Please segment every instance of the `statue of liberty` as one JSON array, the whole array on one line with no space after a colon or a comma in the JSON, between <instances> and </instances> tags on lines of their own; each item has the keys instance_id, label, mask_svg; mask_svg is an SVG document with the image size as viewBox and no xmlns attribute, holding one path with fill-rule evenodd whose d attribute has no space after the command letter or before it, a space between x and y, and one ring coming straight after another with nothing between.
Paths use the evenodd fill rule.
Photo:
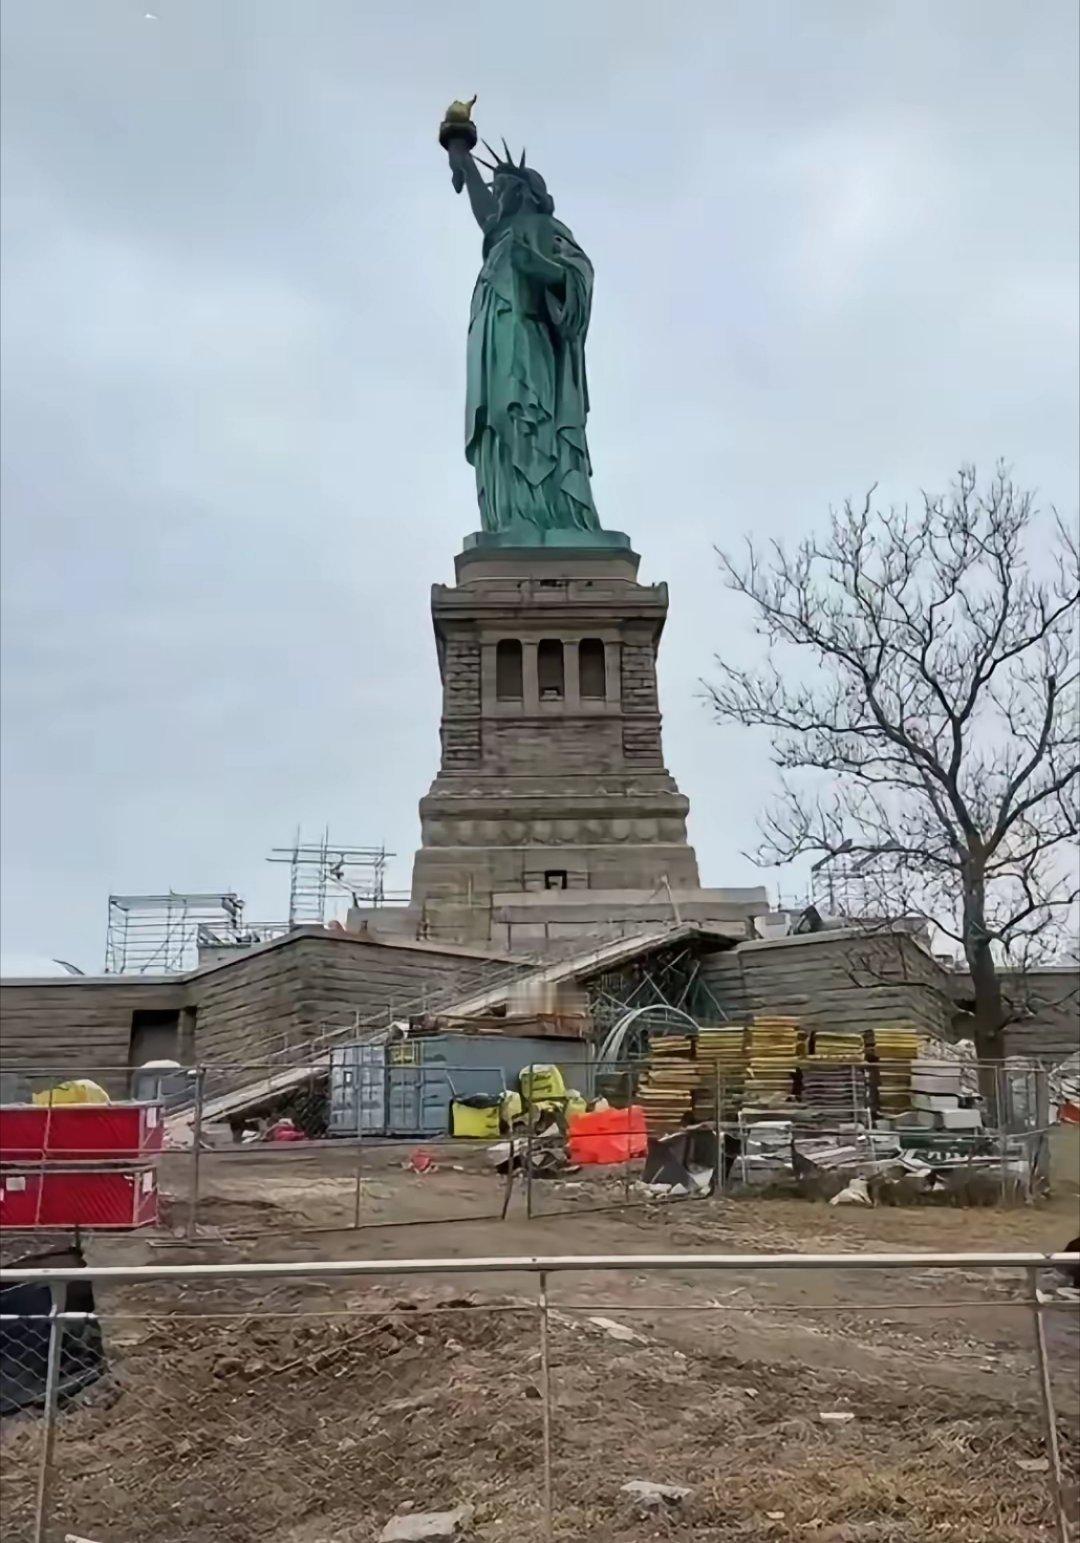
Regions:
<instances>
[{"instance_id":1,"label":"statue of liberty","mask_svg":"<svg viewBox=\"0 0 1080 1543\"><path fill-rule=\"evenodd\" d=\"M493 173L490 184L484 180L472 152L477 136L470 117L472 104L453 103L440 130L440 141L448 152L455 191L465 189L483 236L483 264L472 296L467 353L466 458L474 468L483 530L492 534L518 530L524 543L543 541L546 531L600 531L589 482L591 468L586 438L588 403L584 349L591 308L593 274L591 263L567 227L554 218L554 203L540 174L526 165L525 153L515 162L504 140L504 157L487 147L493 161L479 161Z\"/></svg>"}]
</instances>

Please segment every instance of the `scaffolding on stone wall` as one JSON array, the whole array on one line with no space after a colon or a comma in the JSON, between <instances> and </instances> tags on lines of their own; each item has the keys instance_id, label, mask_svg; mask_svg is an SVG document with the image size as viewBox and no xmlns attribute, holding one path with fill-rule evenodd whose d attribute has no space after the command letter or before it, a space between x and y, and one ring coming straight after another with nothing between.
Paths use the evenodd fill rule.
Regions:
<instances>
[{"instance_id":1,"label":"scaffolding on stone wall","mask_svg":"<svg viewBox=\"0 0 1080 1543\"><path fill-rule=\"evenodd\" d=\"M288 863L290 871L289 926L322 925L345 905L378 907L401 902L405 897L387 890L385 882L388 860L396 855L381 844L377 847L340 844L332 841L327 827L317 842L305 842L299 827L292 846L273 849L267 860L274 863Z\"/></svg>"},{"instance_id":2,"label":"scaffolding on stone wall","mask_svg":"<svg viewBox=\"0 0 1080 1543\"><path fill-rule=\"evenodd\" d=\"M700 974L700 963L693 948L680 940L598 974L588 981L587 991L594 1039L600 1043L620 1018L632 1010L656 1009L660 1020L666 1010L687 1013L699 1021L713 1026L727 1022L727 1015Z\"/></svg>"},{"instance_id":3,"label":"scaffolding on stone wall","mask_svg":"<svg viewBox=\"0 0 1080 1543\"><path fill-rule=\"evenodd\" d=\"M222 940L238 944L250 936L243 923L243 900L233 892L200 893L169 891L165 894L109 895L105 974L159 974L179 972L196 966L200 931L209 930Z\"/></svg>"}]
</instances>

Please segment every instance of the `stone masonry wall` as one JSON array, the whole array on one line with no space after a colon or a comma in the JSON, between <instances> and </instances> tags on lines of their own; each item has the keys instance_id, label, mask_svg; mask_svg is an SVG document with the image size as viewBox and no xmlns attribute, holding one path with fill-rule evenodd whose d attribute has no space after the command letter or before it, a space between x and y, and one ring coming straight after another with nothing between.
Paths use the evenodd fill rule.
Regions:
<instances>
[{"instance_id":1,"label":"stone masonry wall","mask_svg":"<svg viewBox=\"0 0 1080 1543\"><path fill-rule=\"evenodd\" d=\"M622 647L622 710L627 713L639 712L655 713L658 709L655 648L652 643L626 643Z\"/></svg>"},{"instance_id":2,"label":"stone masonry wall","mask_svg":"<svg viewBox=\"0 0 1080 1543\"><path fill-rule=\"evenodd\" d=\"M479 766L481 757L481 699L480 646L476 641L466 638L450 638L447 643L444 670L444 713L441 730L442 746L442 765L447 771Z\"/></svg>"},{"instance_id":3,"label":"stone masonry wall","mask_svg":"<svg viewBox=\"0 0 1080 1543\"><path fill-rule=\"evenodd\" d=\"M482 558L464 553L457 566L458 586L433 586L432 607L443 681L441 769L421 803L422 845L414 865L412 895L430 937L486 941L490 896L526 890L550 869L567 872L567 887L652 891L665 878L678 889L698 886L696 860L685 833L686 802L664 767L656 671L657 648L667 610L666 586L637 584L634 555L567 552L495 553ZM498 643L516 638L523 646L520 693L498 695ZM604 644L603 684L582 676L580 642L595 638ZM562 688L540 647L545 638L564 645Z\"/></svg>"},{"instance_id":4,"label":"stone masonry wall","mask_svg":"<svg viewBox=\"0 0 1080 1543\"><path fill-rule=\"evenodd\" d=\"M618 770L622 757L618 719L552 717L548 719L492 719L486 724L484 765L487 769L498 772L548 774Z\"/></svg>"},{"instance_id":5,"label":"stone masonry wall","mask_svg":"<svg viewBox=\"0 0 1080 1543\"><path fill-rule=\"evenodd\" d=\"M661 737L661 723L658 706L655 644L649 643L625 643L622 650L621 684L623 713L622 750L628 764L659 766L663 764Z\"/></svg>"}]
</instances>

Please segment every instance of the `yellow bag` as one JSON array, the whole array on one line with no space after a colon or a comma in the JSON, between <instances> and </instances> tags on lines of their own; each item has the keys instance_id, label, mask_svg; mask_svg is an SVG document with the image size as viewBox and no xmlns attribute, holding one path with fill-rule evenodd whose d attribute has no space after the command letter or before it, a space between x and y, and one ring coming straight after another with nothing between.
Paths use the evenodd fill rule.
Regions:
<instances>
[{"instance_id":1,"label":"yellow bag","mask_svg":"<svg viewBox=\"0 0 1080 1543\"><path fill-rule=\"evenodd\" d=\"M523 1068L519 1075L519 1083L523 1097L529 1104L545 1100L562 1099L566 1092L564 1080L558 1067L552 1064L539 1063Z\"/></svg>"},{"instance_id":2,"label":"yellow bag","mask_svg":"<svg viewBox=\"0 0 1080 1543\"><path fill-rule=\"evenodd\" d=\"M50 1089L41 1091L32 1095L33 1104L41 1106L52 1106L78 1104L106 1104L110 1102L109 1095L96 1083L88 1079L72 1079L63 1082Z\"/></svg>"},{"instance_id":3,"label":"yellow bag","mask_svg":"<svg viewBox=\"0 0 1080 1543\"><path fill-rule=\"evenodd\" d=\"M456 1137L479 1139L497 1139L500 1133L500 1113L498 1104L477 1108L453 1101L451 1105L452 1135Z\"/></svg>"}]
</instances>

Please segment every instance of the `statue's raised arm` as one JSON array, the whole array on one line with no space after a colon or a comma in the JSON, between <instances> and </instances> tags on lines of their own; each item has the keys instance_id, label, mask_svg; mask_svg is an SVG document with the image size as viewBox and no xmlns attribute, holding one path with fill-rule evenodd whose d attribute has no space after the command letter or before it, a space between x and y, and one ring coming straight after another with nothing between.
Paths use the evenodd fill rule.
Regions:
<instances>
[{"instance_id":1,"label":"statue's raised arm","mask_svg":"<svg viewBox=\"0 0 1080 1543\"><path fill-rule=\"evenodd\" d=\"M524 151L516 163L504 139L504 157L485 144L492 161L473 156L478 134L470 116L475 99L450 104L438 137L448 154L455 191L467 189L472 210L484 234L483 265L474 290L469 326L466 419L466 458L474 468L483 530L514 533L526 545L544 539L540 532L600 530L589 483L591 469L586 438L588 403L584 349L591 308L593 276L591 264L569 229L554 218L554 202L540 173L527 166ZM493 172L490 184L483 181L480 165Z\"/></svg>"},{"instance_id":2,"label":"statue's raised arm","mask_svg":"<svg viewBox=\"0 0 1080 1543\"><path fill-rule=\"evenodd\" d=\"M482 229L495 212L494 200L471 154L477 142L477 131L471 120L471 110L477 99L475 95L469 102L454 101L448 108L439 132L440 142L447 151L450 163L454 190L459 193L466 186L474 215Z\"/></svg>"}]
</instances>

